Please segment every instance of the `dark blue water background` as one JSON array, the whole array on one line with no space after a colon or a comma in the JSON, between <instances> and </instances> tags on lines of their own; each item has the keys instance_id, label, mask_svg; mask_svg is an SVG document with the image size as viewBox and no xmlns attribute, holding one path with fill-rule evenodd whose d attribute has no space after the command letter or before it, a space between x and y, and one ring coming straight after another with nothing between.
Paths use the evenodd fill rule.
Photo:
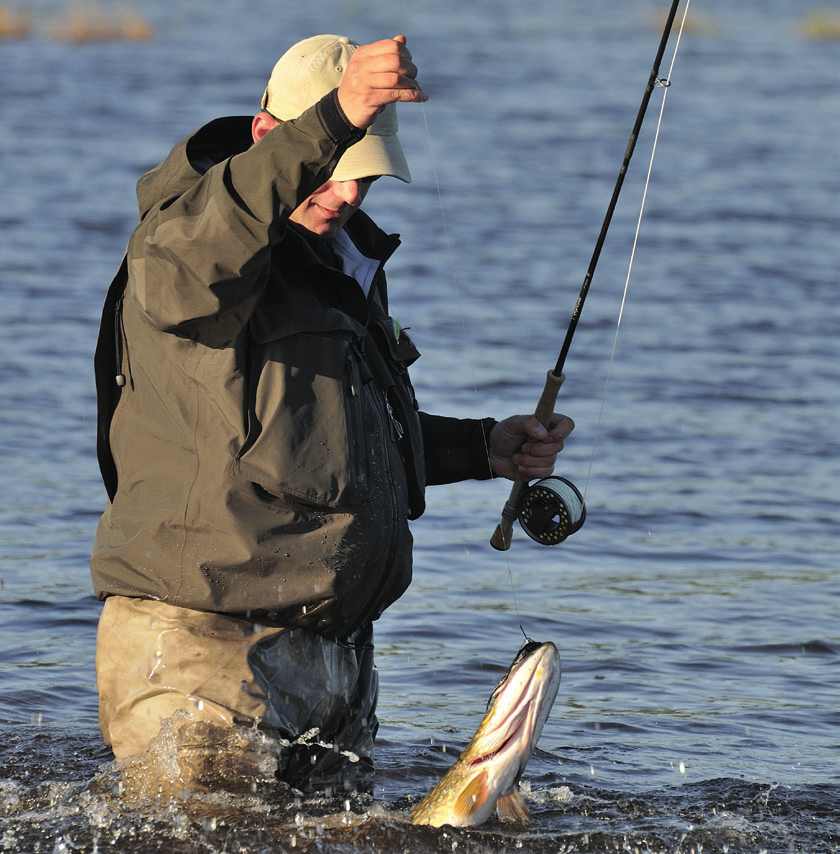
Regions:
<instances>
[{"instance_id":1,"label":"dark blue water background","mask_svg":"<svg viewBox=\"0 0 840 854\"><path fill-rule=\"evenodd\" d=\"M501 482L435 488L417 525L415 585L378 624L382 722L376 802L342 825L306 821L331 805L295 804L293 815L263 800L223 801L201 822L184 805L138 814L89 785L110 757L99 742L93 660L98 604L91 595L87 562L104 496L95 464L92 356L101 303L135 219L134 183L173 143L215 115L254 112L272 62L290 43L317 32L341 31L363 41L405 31L431 101L401 110L401 132L416 180L379 182L365 204L384 228L402 233L405 243L391 265L392 308L425 354L412 374L424 409L468 417L532 410L562 341L607 205L653 60L667 3L598 0L449 2L167 3L151 0L138 9L156 28L151 42L66 43L50 35L45 24L59 9L45 0L28 4L35 27L27 40L0 42L0 471L0 722L0 846L10 852L281 851L837 851L840 846L840 538L840 249L840 41L807 39L802 28L808 13L839 14L837 6L764 0L694 0L672 78L625 309L616 324L663 91L654 96L568 361L559 407L578 422L558 470L585 491L588 514L584 529L554 549L535 544L518 530L510 553L497 553L487 544L508 490ZM560 694L525 777L535 824L525 833L492 824L477 832L421 831L400 824L401 813L435 781L475 730L489 693L521 643L519 620L530 637L557 642L564 663Z\"/></svg>"}]
</instances>

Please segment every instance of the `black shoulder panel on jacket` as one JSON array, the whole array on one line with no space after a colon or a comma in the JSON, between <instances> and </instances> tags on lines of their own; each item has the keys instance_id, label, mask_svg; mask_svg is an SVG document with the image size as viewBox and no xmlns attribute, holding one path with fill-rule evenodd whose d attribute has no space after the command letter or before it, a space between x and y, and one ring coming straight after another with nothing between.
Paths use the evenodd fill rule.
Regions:
<instances>
[{"instance_id":1,"label":"black shoulder panel on jacket","mask_svg":"<svg viewBox=\"0 0 840 854\"><path fill-rule=\"evenodd\" d=\"M121 265L108 290L104 305L94 360L94 365L97 400L97 453L100 470L109 500L113 500L117 487L117 472L110 446L110 424L121 395L122 387L117 381L122 369L121 345L122 335L120 316L122 301L128 277L127 270L127 257L124 257Z\"/></svg>"}]
</instances>

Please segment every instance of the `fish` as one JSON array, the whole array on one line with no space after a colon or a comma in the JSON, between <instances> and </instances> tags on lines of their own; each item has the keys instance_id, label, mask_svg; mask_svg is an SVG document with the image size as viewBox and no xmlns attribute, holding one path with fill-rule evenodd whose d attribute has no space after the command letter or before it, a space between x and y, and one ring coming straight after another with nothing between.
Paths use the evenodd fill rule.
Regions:
<instances>
[{"instance_id":1,"label":"fish","mask_svg":"<svg viewBox=\"0 0 840 854\"><path fill-rule=\"evenodd\" d=\"M497 810L500 819L526 825L530 823L530 813L519 792L520 780L553 706L559 687L561 672L559 652L553 643L528 640L519 651L510 667L491 694L486 712L473 737L454 764L434 787L411 811L410 822L415 825L467 827L482 824Z\"/></svg>"}]
</instances>

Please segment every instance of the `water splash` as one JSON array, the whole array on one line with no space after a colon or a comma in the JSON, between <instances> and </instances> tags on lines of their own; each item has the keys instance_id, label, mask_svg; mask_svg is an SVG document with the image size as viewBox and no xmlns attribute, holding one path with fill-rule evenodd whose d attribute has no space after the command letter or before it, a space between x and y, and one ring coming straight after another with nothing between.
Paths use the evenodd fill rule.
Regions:
<instances>
[{"instance_id":1,"label":"water splash","mask_svg":"<svg viewBox=\"0 0 840 854\"><path fill-rule=\"evenodd\" d=\"M274 783L276 773L281 764L283 751L290 746L287 740L270 737L256 727L224 727L205 721L195 720L185 711L179 710L163 722L161 730L145 753L115 763L109 772L119 777L115 784L126 801L178 797L185 791L200 791L254 792L258 787Z\"/></svg>"}]
</instances>

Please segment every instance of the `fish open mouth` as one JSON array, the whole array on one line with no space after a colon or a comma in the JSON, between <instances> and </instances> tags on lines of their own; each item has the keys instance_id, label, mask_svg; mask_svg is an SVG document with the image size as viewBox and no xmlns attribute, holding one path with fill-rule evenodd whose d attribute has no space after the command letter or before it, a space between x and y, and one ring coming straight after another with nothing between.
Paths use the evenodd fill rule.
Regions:
<instances>
[{"instance_id":1,"label":"fish open mouth","mask_svg":"<svg viewBox=\"0 0 840 854\"><path fill-rule=\"evenodd\" d=\"M475 767L490 761L494 759L501 754L513 743L518 741L521 734L527 726L529 717L530 703L516 714L515 719L506 738L494 749L483 753L468 763L470 767Z\"/></svg>"}]
</instances>

